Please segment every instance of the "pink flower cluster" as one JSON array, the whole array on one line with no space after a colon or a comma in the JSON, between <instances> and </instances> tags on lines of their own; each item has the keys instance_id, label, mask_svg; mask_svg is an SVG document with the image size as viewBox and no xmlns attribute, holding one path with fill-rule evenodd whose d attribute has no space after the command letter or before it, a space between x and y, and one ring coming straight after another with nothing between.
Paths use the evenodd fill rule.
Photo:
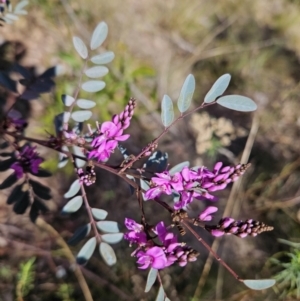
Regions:
<instances>
[{"instance_id":1,"label":"pink flower cluster","mask_svg":"<svg viewBox=\"0 0 300 301\"><path fill-rule=\"evenodd\" d=\"M213 236L218 237L225 235L225 234L230 235L230 234L235 235L241 238L247 237L248 235L254 237L263 232L274 230L272 226L268 226L262 222L256 221L252 219L249 219L245 221L237 221L230 217L224 217L219 221L218 225L210 226L206 224L205 229L213 235Z\"/></svg>"},{"instance_id":2,"label":"pink flower cluster","mask_svg":"<svg viewBox=\"0 0 300 301\"><path fill-rule=\"evenodd\" d=\"M97 137L95 137L91 143L91 146L94 148L89 152L88 159L95 158L99 161L106 162L109 158L118 145L118 142L127 140L131 136L127 134L123 135L123 131L130 126L130 121L133 115L135 106L135 99L130 99L123 112L118 115L113 116L112 121L103 122L101 126L97 125Z\"/></svg>"},{"instance_id":3,"label":"pink flower cluster","mask_svg":"<svg viewBox=\"0 0 300 301\"><path fill-rule=\"evenodd\" d=\"M28 145L26 145L22 150L17 157L17 161L12 164L10 168L14 170L18 179L23 177L24 172L30 172L34 174L37 174L39 169L39 165L44 161L38 154L35 149L36 149L36 147L32 147Z\"/></svg>"},{"instance_id":4,"label":"pink flower cluster","mask_svg":"<svg viewBox=\"0 0 300 301\"><path fill-rule=\"evenodd\" d=\"M175 263L179 264L181 266L185 266L189 262L195 261L199 255L196 251L182 243L179 243L174 233L168 232L163 222L159 222L152 231L158 239L160 243L156 243L151 235L145 232L144 226L135 222L134 220L127 218L125 220L125 225L130 231L124 235L124 238L130 242L130 245L137 244L137 249L131 254L139 259L137 261L140 269L146 269L150 267L157 269L163 269Z\"/></svg>"},{"instance_id":5,"label":"pink flower cluster","mask_svg":"<svg viewBox=\"0 0 300 301\"><path fill-rule=\"evenodd\" d=\"M153 199L163 194L170 195L175 192L179 194L179 200L174 205L174 210L182 209L192 202L194 198L201 199L215 200L214 196L209 193L212 192L225 189L228 184L238 179L244 172L247 169L248 165L240 164L234 167L227 166L222 168L223 162L219 162L215 164L213 171L211 171L204 167L193 169L189 169L188 167L184 167L181 172L178 172L173 175L171 175L168 170L162 173L156 173L157 177L151 178L151 188L145 192L145 200Z\"/></svg>"}]
</instances>

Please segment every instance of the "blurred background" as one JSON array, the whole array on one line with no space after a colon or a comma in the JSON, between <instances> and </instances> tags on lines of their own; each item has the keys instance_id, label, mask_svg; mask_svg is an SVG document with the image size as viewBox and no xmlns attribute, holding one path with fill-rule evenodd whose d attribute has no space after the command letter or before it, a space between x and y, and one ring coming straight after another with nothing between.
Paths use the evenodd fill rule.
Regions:
<instances>
[{"instance_id":1,"label":"blurred background","mask_svg":"<svg viewBox=\"0 0 300 301\"><path fill-rule=\"evenodd\" d=\"M183 239L201 253L197 261L183 268L171 267L161 273L167 295L173 301L186 300L296 300L300 293L299 234L300 210L300 100L300 1L286 0L261 1L257 0L189 1L87 0L31 1L27 8L28 14L15 22L0 27L0 57L1 69L9 61L18 61L24 66L33 68L38 75L53 65L62 65L64 73L56 78L56 85L52 92L22 105L30 116L30 125L27 131L28 136L45 137L47 132L54 133L53 118L63 110L60 94L73 94L83 63L73 47L72 36L77 35L87 43L95 26L102 20L108 24L109 34L103 48L114 52L117 58L109 65L110 73L104 77L106 88L92 96L97 103L92 120L109 120L112 114L120 112L131 95L137 99L137 109L130 128L131 140L125 145L131 153L136 154L163 130L160 118L160 101L166 93L176 102L185 77L192 72L197 80L193 106L201 105L205 95L218 77L225 73L231 73L232 80L225 94L238 94L250 97L258 104L258 112L246 114L228 110L217 105L193 114L176 125L158 146L161 151L168 152L170 166L189 160L192 166L204 165L210 168L218 161L233 165L243 160L252 164L239 184L219 193L217 221L225 213L237 219L253 218L274 227L274 231L243 239L229 236L218 238L214 246L221 257L243 278L253 279L275 277L279 280L276 287L263 291L252 291L236 280L214 260L208 261L208 251L188 233ZM66 301L85 300L69 261L54 236L38 228L29 221L28 215L17 216L6 203L7 191L3 191L0 200L0 301L20 300ZM144 294L147 272L138 270L126 241L114 246L118 259L117 266L107 267L97 252L82 270L94 300L154 300L158 289L157 283L149 294ZM58 171L56 153L39 148L40 153L49 159L43 166L56 173L46 184L53 188L53 200L47 204L52 211L43 217L66 241L77 228L89 220L84 208L68 217L58 214L66 201L63 196L74 179L72 165ZM140 215L136 199L120 179L101 170L98 174L97 183L87 190L92 206L108 210L110 219L118 221L123 232L124 217L139 219ZM160 220L171 220L157 205L149 202L144 204L147 216L154 224ZM196 216L207 204L199 202L189 208L189 215ZM212 245L214 240L198 228L197 232ZM12 96L2 88L0 97L5 100ZM78 247L70 247L74 255L79 251ZM122 159L116 156L114 164Z\"/></svg>"}]
</instances>

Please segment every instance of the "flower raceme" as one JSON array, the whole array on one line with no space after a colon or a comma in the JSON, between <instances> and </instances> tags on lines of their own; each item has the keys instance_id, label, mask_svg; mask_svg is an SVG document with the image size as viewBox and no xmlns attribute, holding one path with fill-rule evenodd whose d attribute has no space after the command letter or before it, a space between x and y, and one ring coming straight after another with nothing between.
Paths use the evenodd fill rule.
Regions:
<instances>
[{"instance_id":1,"label":"flower raceme","mask_svg":"<svg viewBox=\"0 0 300 301\"><path fill-rule=\"evenodd\" d=\"M127 140L131 136L128 134L123 134L124 130L129 127L131 119L133 115L135 106L135 99L131 98L125 108L123 112L118 115L113 115L112 121L108 121L101 124L101 126L97 125L97 135L91 143L93 149L89 152L88 157L89 159L94 158L102 162L106 162L114 151L118 145L118 142Z\"/></svg>"},{"instance_id":2,"label":"flower raceme","mask_svg":"<svg viewBox=\"0 0 300 301\"><path fill-rule=\"evenodd\" d=\"M228 184L235 181L243 174L250 164L240 164L234 167L227 166L223 167L222 161L215 164L213 171L211 171L204 167L195 168L189 169L188 167L184 167L181 172L178 172L173 175L171 175L168 170L161 173L156 173L157 177L152 177L150 187L152 187L145 192L145 200L153 199L163 194L171 195L174 192L179 194L179 199L174 205L174 209L177 210L182 209L192 202L194 198L201 199L215 200L214 196L209 193L212 192L225 189Z\"/></svg>"},{"instance_id":3,"label":"flower raceme","mask_svg":"<svg viewBox=\"0 0 300 301\"><path fill-rule=\"evenodd\" d=\"M137 249L131 254L139 259L137 261L140 269L146 269L150 267L157 269L163 269L175 263L181 266L185 266L189 262L195 261L199 254L194 250L183 243L179 243L175 234L171 232L168 232L163 222L159 222L156 227L152 228L146 233L144 226L135 222L134 220L127 218L125 220L125 225L130 231L124 235L124 238L130 242L130 245L135 244L137 245ZM159 243L153 240L158 237Z\"/></svg>"}]
</instances>

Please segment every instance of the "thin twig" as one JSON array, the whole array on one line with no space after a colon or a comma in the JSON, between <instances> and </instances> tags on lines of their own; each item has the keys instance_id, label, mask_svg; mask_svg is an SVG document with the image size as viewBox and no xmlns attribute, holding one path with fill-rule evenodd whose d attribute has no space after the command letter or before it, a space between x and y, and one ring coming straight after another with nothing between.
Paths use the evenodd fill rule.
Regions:
<instances>
[{"instance_id":1,"label":"thin twig","mask_svg":"<svg viewBox=\"0 0 300 301\"><path fill-rule=\"evenodd\" d=\"M66 256L69 260L71 264L74 264L74 272L80 286L84 295L84 297L86 301L93 301L93 298L91 294L90 290L82 273L80 269L76 263L76 260L72 252L67 244L61 236L51 225L47 223L42 219L41 218L37 218L36 223L37 226L44 230L48 233L56 238L56 241L59 246L63 249Z\"/></svg>"}]
</instances>

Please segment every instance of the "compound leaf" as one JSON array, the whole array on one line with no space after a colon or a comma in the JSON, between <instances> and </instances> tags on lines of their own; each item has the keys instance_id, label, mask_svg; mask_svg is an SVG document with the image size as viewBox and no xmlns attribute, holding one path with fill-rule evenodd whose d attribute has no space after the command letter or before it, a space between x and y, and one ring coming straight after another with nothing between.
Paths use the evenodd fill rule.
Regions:
<instances>
[{"instance_id":1,"label":"compound leaf","mask_svg":"<svg viewBox=\"0 0 300 301\"><path fill-rule=\"evenodd\" d=\"M77 196L72 199L64 206L62 210L62 214L71 213L76 212L82 206L83 200L82 196Z\"/></svg>"},{"instance_id":2,"label":"compound leaf","mask_svg":"<svg viewBox=\"0 0 300 301\"><path fill-rule=\"evenodd\" d=\"M221 97L220 98L216 100L218 104L229 109L230 109L242 112L247 112L254 111L258 108L257 107L256 103L251 99L247 97L238 95L229 95Z\"/></svg>"},{"instance_id":3,"label":"compound leaf","mask_svg":"<svg viewBox=\"0 0 300 301\"><path fill-rule=\"evenodd\" d=\"M206 103L210 103L213 102L216 98L223 94L227 88L229 84L231 79L231 75L229 74L224 74L216 80L216 81L206 95L204 99L205 104Z\"/></svg>"},{"instance_id":4,"label":"compound leaf","mask_svg":"<svg viewBox=\"0 0 300 301\"><path fill-rule=\"evenodd\" d=\"M86 76L90 77L91 78L96 78L101 77L105 75L109 72L108 68L104 66L97 66L90 68L85 71Z\"/></svg>"},{"instance_id":5,"label":"compound leaf","mask_svg":"<svg viewBox=\"0 0 300 301\"><path fill-rule=\"evenodd\" d=\"M101 237L103 241L110 244L114 244L119 242L121 241L123 237L123 233L114 233L110 234L103 234Z\"/></svg>"},{"instance_id":6,"label":"compound leaf","mask_svg":"<svg viewBox=\"0 0 300 301\"><path fill-rule=\"evenodd\" d=\"M79 179L76 179L72 184L69 189L64 195L65 198L70 198L77 194L80 189L80 186Z\"/></svg>"},{"instance_id":7,"label":"compound leaf","mask_svg":"<svg viewBox=\"0 0 300 301\"><path fill-rule=\"evenodd\" d=\"M86 46L84 42L78 37L73 37L73 44L76 50L80 56L84 59L86 59L88 55L88 51Z\"/></svg>"},{"instance_id":8,"label":"compound leaf","mask_svg":"<svg viewBox=\"0 0 300 301\"><path fill-rule=\"evenodd\" d=\"M113 52L112 51L108 51L108 52L103 53L99 55L93 56L91 59L91 61L95 64L105 64L109 63L113 60L115 56Z\"/></svg>"},{"instance_id":9,"label":"compound leaf","mask_svg":"<svg viewBox=\"0 0 300 301\"><path fill-rule=\"evenodd\" d=\"M99 252L103 259L106 263L106 264L110 266L115 264L117 261L115 253L112 247L108 244L104 242L102 242L101 244L100 242Z\"/></svg>"},{"instance_id":10,"label":"compound leaf","mask_svg":"<svg viewBox=\"0 0 300 301\"><path fill-rule=\"evenodd\" d=\"M193 75L191 74L189 74L186 79L182 87L177 103L179 111L182 113L186 111L187 111L190 106L195 88L195 79Z\"/></svg>"},{"instance_id":11,"label":"compound leaf","mask_svg":"<svg viewBox=\"0 0 300 301\"><path fill-rule=\"evenodd\" d=\"M118 223L113 221L100 221L96 223L98 224L97 225L98 229L104 232L109 233L117 233L119 232Z\"/></svg>"},{"instance_id":12,"label":"compound leaf","mask_svg":"<svg viewBox=\"0 0 300 301\"><path fill-rule=\"evenodd\" d=\"M103 220L107 217L108 213L108 212L102 209L94 208L91 209L93 217L98 220Z\"/></svg>"},{"instance_id":13,"label":"compound leaf","mask_svg":"<svg viewBox=\"0 0 300 301\"><path fill-rule=\"evenodd\" d=\"M91 50L95 50L97 48L103 43L107 36L108 32L108 27L106 23L104 22L100 22L96 27L92 35L90 46Z\"/></svg>"},{"instance_id":14,"label":"compound leaf","mask_svg":"<svg viewBox=\"0 0 300 301\"><path fill-rule=\"evenodd\" d=\"M82 265L85 264L89 260L94 252L97 243L96 238L97 237L92 237L94 238L90 238L84 245L79 252L76 258L77 265L78 264Z\"/></svg>"},{"instance_id":15,"label":"compound leaf","mask_svg":"<svg viewBox=\"0 0 300 301\"><path fill-rule=\"evenodd\" d=\"M88 81L83 83L82 86L81 86L84 91L93 93L96 92L101 91L105 86L106 85L105 82L101 81L97 81L96 80L92 81Z\"/></svg>"},{"instance_id":16,"label":"compound leaf","mask_svg":"<svg viewBox=\"0 0 300 301\"><path fill-rule=\"evenodd\" d=\"M161 116L162 122L165 127L167 127L173 122L174 118L174 114L173 103L171 99L168 95L164 95L161 106Z\"/></svg>"},{"instance_id":17,"label":"compound leaf","mask_svg":"<svg viewBox=\"0 0 300 301\"><path fill-rule=\"evenodd\" d=\"M254 290L261 290L269 288L273 286L276 282L276 280L274 279L261 279L257 280L249 279L243 281L246 286Z\"/></svg>"},{"instance_id":18,"label":"compound leaf","mask_svg":"<svg viewBox=\"0 0 300 301\"><path fill-rule=\"evenodd\" d=\"M145 290L145 292L149 292L155 282L157 277L158 271L157 269L151 268L148 274Z\"/></svg>"}]
</instances>

